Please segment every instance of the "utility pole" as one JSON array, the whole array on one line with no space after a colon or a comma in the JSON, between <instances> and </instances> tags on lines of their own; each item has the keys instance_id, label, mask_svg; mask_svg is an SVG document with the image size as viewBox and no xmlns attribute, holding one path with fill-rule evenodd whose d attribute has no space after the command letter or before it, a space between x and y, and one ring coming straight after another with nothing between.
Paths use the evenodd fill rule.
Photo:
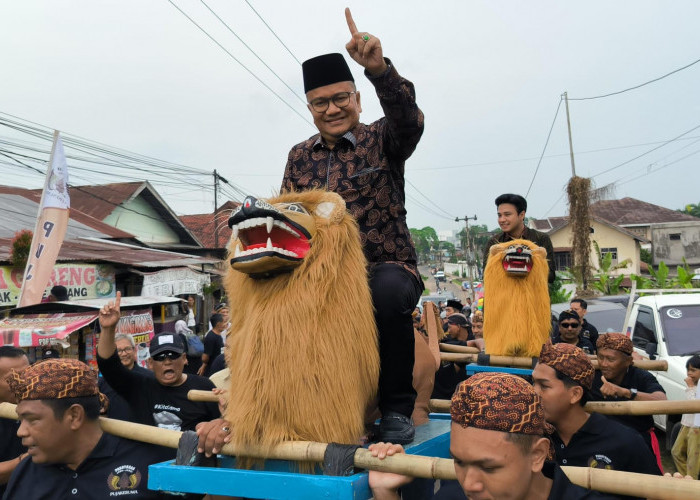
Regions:
<instances>
[{"instance_id":1,"label":"utility pole","mask_svg":"<svg viewBox=\"0 0 700 500\"><path fill-rule=\"evenodd\" d=\"M218 203L218 199L219 181L223 182L230 185L229 181L225 178L218 174L217 170L213 170L214 182L214 238L215 248L219 248L219 231L218 210L219 206Z\"/></svg>"},{"instance_id":2,"label":"utility pole","mask_svg":"<svg viewBox=\"0 0 700 500\"><path fill-rule=\"evenodd\" d=\"M474 300L473 291L473 285L472 264L470 261L469 257L473 254L470 235L469 230L469 220L477 221L477 216L469 217L465 215L463 218L456 217L454 222L465 221L465 230L466 244L465 253L467 264L467 278L469 282L469 296Z\"/></svg>"},{"instance_id":3,"label":"utility pole","mask_svg":"<svg viewBox=\"0 0 700 500\"><path fill-rule=\"evenodd\" d=\"M568 96L567 92L564 92L563 95L565 101L566 115L567 119L568 137L570 150L570 154L572 173L572 177L576 177L575 168L574 156L571 131L570 116L569 111Z\"/></svg>"}]
</instances>

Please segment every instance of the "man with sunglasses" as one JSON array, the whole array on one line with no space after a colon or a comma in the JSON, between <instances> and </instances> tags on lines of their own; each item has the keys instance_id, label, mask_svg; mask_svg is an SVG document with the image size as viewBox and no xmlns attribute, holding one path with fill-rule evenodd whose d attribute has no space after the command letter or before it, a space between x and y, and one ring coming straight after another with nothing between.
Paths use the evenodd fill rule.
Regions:
<instances>
[{"instance_id":1,"label":"man with sunglasses","mask_svg":"<svg viewBox=\"0 0 700 500\"><path fill-rule=\"evenodd\" d=\"M116 351L115 336L116 325L119 319L121 295L119 291L115 300L100 308L99 321L101 332L97 348L97 355L98 366L105 379L119 395L126 400L134 414L137 422L175 430L194 430L198 423L218 419L220 414L217 404L189 401L186 394L191 390L212 390L215 386L211 381L203 377L182 372L186 363L186 349L180 336L173 332L162 332L153 337L150 344L149 368L154 372L152 376L129 370L122 364Z\"/></svg>"},{"instance_id":2,"label":"man with sunglasses","mask_svg":"<svg viewBox=\"0 0 700 500\"><path fill-rule=\"evenodd\" d=\"M351 72L341 53L325 54L305 61L302 67L308 107L319 133L290 149L281 191L324 189L338 193L345 201L349 212L358 221L365 255L368 261L369 278L379 335L380 354L379 405L382 415L380 430L383 439L399 444L413 441L414 429L411 420L416 394L412 384L414 357L414 338L411 314L424 288L417 269L417 257L406 221L404 167L422 135L424 117L416 103L413 84L400 76L392 62L383 56L380 40L375 35L358 31L348 8L345 13L352 39L345 46L351 58L364 68L364 74L375 88L385 116L368 125L360 123L361 100Z\"/></svg>"},{"instance_id":3,"label":"man with sunglasses","mask_svg":"<svg viewBox=\"0 0 700 500\"><path fill-rule=\"evenodd\" d=\"M573 345L581 349L588 354L595 354L596 350L592 343L586 338L580 335L581 329L581 321L577 313L570 309L564 311L559 315L558 326L558 331L552 336L552 343L556 344L561 342Z\"/></svg>"}]
</instances>

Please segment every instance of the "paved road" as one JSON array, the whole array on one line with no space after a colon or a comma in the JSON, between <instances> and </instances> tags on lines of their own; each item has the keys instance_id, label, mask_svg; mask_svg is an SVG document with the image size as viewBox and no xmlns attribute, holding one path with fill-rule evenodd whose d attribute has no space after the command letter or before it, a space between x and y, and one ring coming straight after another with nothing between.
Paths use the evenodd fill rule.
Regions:
<instances>
[{"instance_id":1,"label":"paved road","mask_svg":"<svg viewBox=\"0 0 700 500\"><path fill-rule=\"evenodd\" d=\"M461 285L457 285L451 282L452 279L458 279L454 276L447 275L447 282L440 282L440 287L455 294L453 295L464 304L466 303L467 293L462 290ZM429 291L431 295L437 293L436 281L432 276L429 266L419 266L419 271L422 276L426 276L429 278L424 282L425 288ZM460 283L463 280L459 279Z\"/></svg>"}]
</instances>

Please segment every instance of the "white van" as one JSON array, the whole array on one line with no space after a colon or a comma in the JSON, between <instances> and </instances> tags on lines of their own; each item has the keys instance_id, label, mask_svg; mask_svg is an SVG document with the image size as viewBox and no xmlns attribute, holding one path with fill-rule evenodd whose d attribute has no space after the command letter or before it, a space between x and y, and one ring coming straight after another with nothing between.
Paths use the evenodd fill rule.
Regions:
<instances>
[{"instance_id":1,"label":"white van","mask_svg":"<svg viewBox=\"0 0 700 500\"><path fill-rule=\"evenodd\" d=\"M691 355L700 353L700 293L668 293L669 294L643 296L637 299L632 307L626 330L632 341L636 352L645 358L664 360L668 362L668 370L652 372L664 389L669 400L685 400L686 363ZM671 447L680 428L681 415L654 415L655 425L666 432L667 446ZM640 294L649 290L639 290ZM677 289L667 291L680 292Z\"/></svg>"}]
</instances>

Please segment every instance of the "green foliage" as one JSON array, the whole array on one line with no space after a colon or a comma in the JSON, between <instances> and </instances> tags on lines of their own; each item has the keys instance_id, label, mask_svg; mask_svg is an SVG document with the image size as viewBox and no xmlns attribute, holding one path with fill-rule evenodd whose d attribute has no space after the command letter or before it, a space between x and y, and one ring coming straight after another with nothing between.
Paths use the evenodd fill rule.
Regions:
<instances>
[{"instance_id":1,"label":"green foliage","mask_svg":"<svg viewBox=\"0 0 700 500\"><path fill-rule=\"evenodd\" d=\"M552 304L560 303L569 301L572 295L572 292L566 291L563 287L561 278L557 275L553 283L549 284L549 288L550 302Z\"/></svg>"},{"instance_id":2,"label":"green foliage","mask_svg":"<svg viewBox=\"0 0 700 500\"><path fill-rule=\"evenodd\" d=\"M437 234L433 227L427 226L421 229L411 228L410 229L411 236L418 255L418 260L424 262L429 261L431 256L431 247L437 250L439 242Z\"/></svg>"},{"instance_id":3,"label":"green foliage","mask_svg":"<svg viewBox=\"0 0 700 500\"><path fill-rule=\"evenodd\" d=\"M682 213L683 213L697 217L700 217L700 203L696 204L690 204L686 205L684 209L680 210L677 210Z\"/></svg>"},{"instance_id":4,"label":"green foliage","mask_svg":"<svg viewBox=\"0 0 700 500\"><path fill-rule=\"evenodd\" d=\"M13 266L22 268L25 267L30 253L33 236L32 231L24 229L16 232L11 242L10 256L9 259Z\"/></svg>"},{"instance_id":5,"label":"green foliage","mask_svg":"<svg viewBox=\"0 0 700 500\"><path fill-rule=\"evenodd\" d=\"M677 267L677 277L669 277L669 268L662 260L657 269L649 268L650 277L634 275L630 276L637 284L637 288L646 289L693 288L692 278L694 273L683 258L683 265Z\"/></svg>"},{"instance_id":6,"label":"green foliage","mask_svg":"<svg viewBox=\"0 0 700 500\"><path fill-rule=\"evenodd\" d=\"M649 266L652 266L652 256L651 252L647 249L642 248L641 250L640 248L640 260L645 263Z\"/></svg>"}]
</instances>

